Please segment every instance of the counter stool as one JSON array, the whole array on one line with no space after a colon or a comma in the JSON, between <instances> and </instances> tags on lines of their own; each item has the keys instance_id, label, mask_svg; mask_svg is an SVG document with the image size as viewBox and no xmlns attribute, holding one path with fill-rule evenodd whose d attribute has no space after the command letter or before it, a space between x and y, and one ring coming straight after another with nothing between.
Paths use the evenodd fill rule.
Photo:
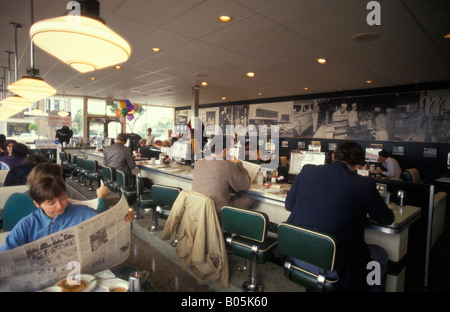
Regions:
<instances>
[{"instance_id":1,"label":"counter stool","mask_svg":"<svg viewBox=\"0 0 450 312\"><path fill-rule=\"evenodd\" d=\"M136 175L136 182L137 198L137 202L135 214L135 218L141 218L141 216L139 210L141 208L143 209L148 207L148 203L153 203L152 198L151 189L149 189L145 188L143 178L140 173Z\"/></svg>"},{"instance_id":2,"label":"counter stool","mask_svg":"<svg viewBox=\"0 0 450 312\"><path fill-rule=\"evenodd\" d=\"M108 187L111 192L117 193L121 190L120 189L116 181L116 170L113 168L106 166L102 166L101 170L102 174L103 183Z\"/></svg>"},{"instance_id":3,"label":"counter stool","mask_svg":"<svg viewBox=\"0 0 450 312\"><path fill-rule=\"evenodd\" d=\"M76 182L81 183L81 186L84 186L85 177L84 174L86 170L85 171L84 164L84 159L79 157L77 157L75 161L76 162L76 166L74 170L75 170L76 174L76 179L73 181Z\"/></svg>"},{"instance_id":4,"label":"counter stool","mask_svg":"<svg viewBox=\"0 0 450 312\"><path fill-rule=\"evenodd\" d=\"M263 264L273 256L277 245L277 239L274 237L268 237L267 235L269 224L269 218L265 213L238 208L230 206L223 206L221 213L222 227L224 231L232 235L226 238L226 242L232 252L236 255L250 261L250 267L248 280L243 283L243 287L246 291L255 292L264 290L264 285L260 280L257 269L259 264Z\"/></svg>"},{"instance_id":5,"label":"counter stool","mask_svg":"<svg viewBox=\"0 0 450 312\"><path fill-rule=\"evenodd\" d=\"M278 244L280 252L287 256L284 266L285 276L290 280L306 288L310 291L320 291L329 292L338 290L339 284L337 278L333 278L326 277L326 272L333 271L335 266L336 246L337 241L334 236L321 232L312 230L285 222L279 225L277 230L278 236ZM292 262L292 257L313 265L319 268L318 273L312 273L300 267Z\"/></svg>"},{"instance_id":6,"label":"counter stool","mask_svg":"<svg viewBox=\"0 0 450 312\"><path fill-rule=\"evenodd\" d=\"M152 232L160 231L161 229L158 224L158 216L164 219L167 219L170 213L173 204L182 190L182 188L169 186L158 184L153 184L151 190L152 196L152 200L144 203L145 206L152 209L152 223L148 230Z\"/></svg>"},{"instance_id":7,"label":"counter stool","mask_svg":"<svg viewBox=\"0 0 450 312\"><path fill-rule=\"evenodd\" d=\"M85 177L90 181L88 190L91 191L94 189L93 183L94 179L97 183L97 188L101 187L100 186L100 181L102 177L102 173L98 171L98 162L95 160L84 160L85 168L86 168Z\"/></svg>"},{"instance_id":8,"label":"counter stool","mask_svg":"<svg viewBox=\"0 0 450 312\"><path fill-rule=\"evenodd\" d=\"M128 173L120 170L116 170L116 181L120 189L120 191L125 197L127 201L129 206L133 206L135 211L136 211L137 196L137 191L136 187L132 186L129 185Z\"/></svg>"}]
</instances>

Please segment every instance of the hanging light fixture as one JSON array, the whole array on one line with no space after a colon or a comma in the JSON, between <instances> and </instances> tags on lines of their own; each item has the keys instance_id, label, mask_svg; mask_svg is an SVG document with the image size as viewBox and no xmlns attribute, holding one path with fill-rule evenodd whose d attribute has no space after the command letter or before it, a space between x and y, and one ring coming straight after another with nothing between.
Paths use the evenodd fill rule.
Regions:
<instances>
[{"instance_id":1,"label":"hanging light fixture","mask_svg":"<svg viewBox=\"0 0 450 312\"><path fill-rule=\"evenodd\" d=\"M8 117L12 116L32 106L31 102L18 95L11 95L0 101L2 115L4 116L8 115ZM9 24L15 28L15 69L15 80L17 80L17 29L22 27L20 24L13 23ZM8 55L8 81L11 81L10 74L11 70L10 69L10 55L13 52L5 51Z\"/></svg>"},{"instance_id":2,"label":"hanging light fixture","mask_svg":"<svg viewBox=\"0 0 450 312\"><path fill-rule=\"evenodd\" d=\"M71 66L80 72L84 73L125 62L131 56L131 48L126 40L106 26L104 21L99 17L100 5L97 0L87 0L83 1L72 1L68 3L68 10L67 15L44 20L34 23L30 29L30 36L34 43L45 51ZM76 4L74 7L72 3Z\"/></svg>"},{"instance_id":3,"label":"hanging light fixture","mask_svg":"<svg viewBox=\"0 0 450 312\"><path fill-rule=\"evenodd\" d=\"M16 77L16 81L8 86L8 90L23 97L24 98L31 101L31 102L35 102L53 95L56 93L56 89L55 89L44 81L42 78L36 77L39 73L39 69L34 68L34 47L32 39L30 45L31 67L26 69L27 76L26 76L19 80L18 81ZM31 25L34 21L33 14L34 11L33 6L33 0L30 1L31 13ZM17 54L16 56L16 61L17 59ZM17 60L16 62L16 67L17 65Z\"/></svg>"}]
</instances>

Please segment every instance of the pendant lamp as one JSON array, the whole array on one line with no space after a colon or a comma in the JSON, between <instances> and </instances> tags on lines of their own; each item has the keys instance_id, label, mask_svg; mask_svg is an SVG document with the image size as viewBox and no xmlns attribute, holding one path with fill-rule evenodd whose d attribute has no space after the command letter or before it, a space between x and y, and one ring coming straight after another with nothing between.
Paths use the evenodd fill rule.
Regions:
<instances>
[{"instance_id":1,"label":"pendant lamp","mask_svg":"<svg viewBox=\"0 0 450 312\"><path fill-rule=\"evenodd\" d=\"M77 6L71 6L69 1L69 12L64 16L44 20L34 23L30 29L30 37L35 44L42 49L82 73L84 73L112 66L127 61L131 54L131 48L126 40L106 26L104 22L99 16L100 5L98 1L94 0L88 0L84 1L76 1Z\"/></svg>"},{"instance_id":2,"label":"pendant lamp","mask_svg":"<svg viewBox=\"0 0 450 312\"><path fill-rule=\"evenodd\" d=\"M11 95L0 102L1 106L0 108L2 117L8 116L9 117L14 115L32 106L31 102L18 95ZM15 29L15 80L17 80L17 29L22 27L20 24L12 23L11 24ZM12 52L6 51L8 54L8 72L9 72L8 76L10 76L10 60L9 57Z\"/></svg>"},{"instance_id":3,"label":"pendant lamp","mask_svg":"<svg viewBox=\"0 0 450 312\"><path fill-rule=\"evenodd\" d=\"M8 90L32 102L35 102L53 95L56 93L56 89L55 89L44 81L42 78L36 77L36 75L39 75L39 69L34 68L34 49L33 42L31 39L30 46L31 64L31 68L27 68L27 74L30 76L26 76L19 80L18 81L16 77L16 81L8 86ZM31 25L34 21L33 14L33 0L31 0Z\"/></svg>"}]
</instances>

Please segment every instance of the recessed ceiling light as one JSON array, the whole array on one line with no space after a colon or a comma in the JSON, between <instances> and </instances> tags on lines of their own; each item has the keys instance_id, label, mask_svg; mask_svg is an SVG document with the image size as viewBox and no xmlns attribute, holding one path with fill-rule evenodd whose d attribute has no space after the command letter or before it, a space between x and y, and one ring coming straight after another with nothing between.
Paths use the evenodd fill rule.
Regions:
<instances>
[{"instance_id":1,"label":"recessed ceiling light","mask_svg":"<svg viewBox=\"0 0 450 312\"><path fill-rule=\"evenodd\" d=\"M306 91L310 89L307 87L304 88L305 92Z\"/></svg>"},{"instance_id":2,"label":"recessed ceiling light","mask_svg":"<svg viewBox=\"0 0 450 312\"><path fill-rule=\"evenodd\" d=\"M153 50L151 51L156 52L160 52L160 48L155 47L151 49Z\"/></svg>"},{"instance_id":3,"label":"recessed ceiling light","mask_svg":"<svg viewBox=\"0 0 450 312\"><path fill-rule=\"evenodd\" d=\"M379 38L379 34L373 33L363 33L355 35L351 38L352 41L357 42L369 42L375 40Z\"/></svg>"},{"instance_id":4,"label":"recessed ceiling light","mask_svg":"<svg viewBox=\"0 0 450 312\"><path fill-rule=\"evenodd\" d=\"M223 15L219 17L219 20L222 22L227 22L231 21L231 17L227 15Z\"/></svg>"},{"instance_id":5,"label":"recessed ceiling light","mask_svg":"<svg viewBox=\"0 0 450 312\"><path fill-rule=\"evenodd\" d=\"M228 99L225 97L220 98L223 100L224 100Z\"/></svg>"},{"instance_id":6,"label":"recessed ceiling light","mask_svg":"<svg viewBox=\"0 0 450 312\"><path fill-rule=\"evenodd\" d=\"M262 92L258 92L259 97L260 96L264 94Z\"/></svg>"},{"instance_id":7,"label":"recessed ceiling light","mask_svg":"<svg viewBox=\"0 0 450 312\"><path fill-rule=\"evenodd\" d=\"M94 81L96 78L94 77L90 77L90 80Z\"/></svg>"},{"instance_id":8,"label":"recessed ceiling light","mask_svg":"<svg viewBox=\"0 0 450 312\"><path fill-rule=\"evenodd\" d=\"M328 61L324 58L319 58L318 57L317 62L321 64L324 64Z\"/></svg>"},{"instance_id":9,"label":"recessed ceiling light","mask_svg":"<svg viewBox=\"0 0 450 312\"><path fill-rule=\"evenodd\" d=\"M122 68L120 65L116 65L115 68L118 70Z\"/></svg>"},{"instance_id":10,"label":"recessed ceiling light","mask_svg":"<svg viewBox=\"0 0 450 312\"><path fill-rule=\"evenodd\" d=\"M450 33L448 33L444 35L443 38L446 39L450 39Z\"/></svg>"},{"instance_id":11,"label":"recessed ceiling light","mask_svg":"<svg viewBox=\"0 0 450 312\"><path fill-rule=\"evenodd\" d=\"M366 82L367 84L371 84L373 82L371 80L367 80Z\"/></svg>"},{"instance_id":12,"label":"recessed ceiling light","mask_svg":"<svg viewBox=\"0 0 450 312\"><path fill-rule=\"evenodd\" d=\"M253 72L248 72L246 75L249 77L255 77L255 73Z\"/></svg>"},{"instance_id":13,"label":"recessed ceiling light","mask_svg":"<svg viewBox=\"0 0 450 312\"><path fill-rule=\"evenodd\" d=\"M206 82L202 82L201 85L203 86L207 86L209 84Z\"/></svg>"}]
</instances>

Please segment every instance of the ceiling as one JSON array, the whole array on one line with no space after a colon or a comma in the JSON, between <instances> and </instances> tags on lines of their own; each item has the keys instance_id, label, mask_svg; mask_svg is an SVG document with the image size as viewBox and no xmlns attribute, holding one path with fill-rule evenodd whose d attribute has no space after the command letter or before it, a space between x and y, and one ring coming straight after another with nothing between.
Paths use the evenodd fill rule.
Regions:
<instances>
[{"instance_id":1,"label":"ceiling","mask_svg":"<svg viewBox=\"0 0 450 312\"><path fill-rule=\"evenodd\" d=\"M369 0L128 0L100 0L100 15L109 27L126 39L132 47L132 55L120 70L109 68L89 73L81 74L34 46L34 66L40 70L40 77L55 88L59 94L121 99L129 99L133 103L147 104L172 107L191 106L194 101L193 86L204 80L209 84L199 90L199 104L206 104L317 93L384 87L450 80L450 39L443 39L443 35L450 32L450 0L378 0L381 7L381 25L369 26L365 17L373 10L366 9ZM8 67L7 51L14 51L14 28L10 26L11 21L24 25L18 32L18 78L25 76L25 68L30 66L30 50L29 29L31 21L30 0L0 0L0 66ZM59 16L65 11L67 0L34 0L34 21ZM379 34L379 38L373 41L352 41L353 36L367 32ZM218 22L218 15L230 15L233 21L226 23ZM315 60L320 56L329 61L322 66ZM250 70L256 75L253 79L245 76ZM152 47L162 48L160 53L151 52ZM14 55L9 62L14 72Z\"/></svg>"}]
</instances>

